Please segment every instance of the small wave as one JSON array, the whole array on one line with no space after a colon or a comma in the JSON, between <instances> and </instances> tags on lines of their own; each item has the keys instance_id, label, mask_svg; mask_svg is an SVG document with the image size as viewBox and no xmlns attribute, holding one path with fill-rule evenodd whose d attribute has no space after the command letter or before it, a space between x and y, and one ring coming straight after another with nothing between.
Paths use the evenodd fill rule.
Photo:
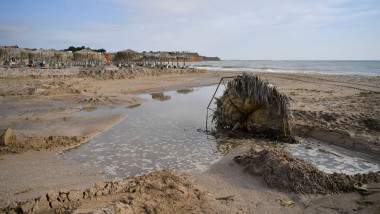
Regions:
<instances>
[{"instance_id":1,"label":"small wave","mask_svg":"<svg viewBox=\"0 0 380 214\"><path fill-rule=\"evenodd\" d=\"M237 69L246 68L243 66L222 66L222 68L239 68Z\"/></svg>"},{"instance_id":2,"label":"small wave","mask_svg":"<svg viewBox=\"0 0 380 214\"><path fill-rule=\"evenodd\" d=\"M206 65L196 65L193 67L213 67L213 66L205 64Z\"/></svg>"}]
</instances>

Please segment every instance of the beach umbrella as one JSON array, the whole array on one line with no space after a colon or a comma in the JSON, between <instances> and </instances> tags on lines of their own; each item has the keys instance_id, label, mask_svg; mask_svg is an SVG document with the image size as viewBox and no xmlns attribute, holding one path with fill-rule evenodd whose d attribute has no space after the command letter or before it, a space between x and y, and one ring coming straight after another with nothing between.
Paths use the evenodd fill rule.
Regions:
<instances>
[{"instance_id":1,"label":"beach umbrella","mask_svg":"<svg viewBox=\"0 0 380 214\"><path fill-rule=\"evenodd\" d=\"M130 49L128 49L126 50L120 51L116 53L115 57L115 61L118 62L128 62L132 61L132 60L137 58L140 57L139 53Z\"/></svg>"},{"instance_id":2,"label":"beach umbrella","mask_svg":"<svg viewBox=\"0 0 380 214\"><path fill-rule=\"evenodd\" d=\"M171 56L168 52L161 52L158 54L158 58L159 58L161 62L169 61L169 60Z\"/></svg>"},{"instance_id":3,"label":"beach umbrella","mask_svg":"<svg viewBox=\"0 0 380 214\"><path fill-rule=\"evenodd\" d=\"M49 61L52 57L52 53L47 50L43 49L40 49L33 51L28 54L29 58L30 58L41 61L44 60Z\"/></svg>"},{"instance_id":4,"label":"beach umbrella","mask_svg":"<svg viewBox=\"0 0 380 214\"><path fill-rule=\"evenodd\" d=\"M183 60L183 66L185 66L185 61L190 59L191 57L185 54L178 56L178 59Z\"/></svg>"},{"instance_id":5,"label":"beach umbrella","mask_svg":"<svg viewBox=\"0 0 380 214\"><path fill-rule=\"evenodd\" d=\"M74 60L77 61L82 62L95 61L99 61L100 59L99 55L98 53L88 49L82 49L82 50L74 52L73 55Z\"/></svg>"},{"instance_id":6,"label":"beach umbrella","mask_svg":"<svg viewBox=\"0 0 380 214\"><path fill-rule=\"evenodd\" d=\"M9 57L10 56L10 52L8 48L2 47L0 47L0 59L4 59Z\"/></svg>"},{"instance_id":7,"label":"beach umbrella","mask_svg":"<svg viewBox=\"0 0 380 214\"><path fill-rule=\"evenodd\" d=\"M20 50L21 59L26 59L30 58L28 57L30 52L31 52L31 51L21 48L19 48Z\"/></svg>"},{"instance_id":8,"label":"beach umbrella","mask_svg":"<svg viewBox=\"0 0 380 214\"><path fill-rule=\"evenodd\" d=\"M228 82L226 89L221 97L216 100L217 107L213 115L213 120L219 128L236 130L237 129L251 133L264 135L264 136L288 141L289 142L295 142L294 136L291 129L291 120L292 116L290 110L289 111L290 100L287 96L277 91L277 89L253 74L244 74L235 77L234 79Z\"/></svg>"},{"instance_id":9,"label":"beach umbrella","mask_svg":"<svg viewBox=\"0 0 380 214\"><path fill-rule=\"evenodd\" d=\"M69 61L73 60L73 53L69 51L63 51L62 54L63 54L63 58L65 61Z\"/></svg>"},{"instance_id":10,"label":"beach umbrella","mask_svg":"<svg viewBox=\"0 0 380 214\"><path fill-rule=\"evenodd\" d=\"M20 59L21 59L21 53L20 49L16 48L18 49L14 48L9 48L9 55L11 58Z\"/></svg>"}]
</instances>

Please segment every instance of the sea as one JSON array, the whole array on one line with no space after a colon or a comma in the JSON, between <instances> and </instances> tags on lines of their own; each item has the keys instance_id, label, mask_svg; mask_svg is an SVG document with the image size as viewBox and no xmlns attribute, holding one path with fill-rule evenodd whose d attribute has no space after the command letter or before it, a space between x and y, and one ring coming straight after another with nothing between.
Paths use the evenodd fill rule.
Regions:
<instances>
[{"instance_id":1,"label":"sea","mask_svg":"<svg viewBox=\"0 0 380 214\"><path fill-rule=\"evenodd\" d=\"M380 61L335 61L303 60L297 61L263 60L223 60L221 61L208 61L185 63L190 67L208 70L227 71L236 71L259 72L306 73L326 74L347 75L380 76Z\"/></svg>"}]
</instances>

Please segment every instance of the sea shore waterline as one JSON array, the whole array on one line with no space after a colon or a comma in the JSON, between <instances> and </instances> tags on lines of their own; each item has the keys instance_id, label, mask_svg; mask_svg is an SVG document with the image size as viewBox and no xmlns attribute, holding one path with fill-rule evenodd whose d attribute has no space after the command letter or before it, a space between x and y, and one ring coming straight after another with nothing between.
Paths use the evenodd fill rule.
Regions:
<instances>
[{"instance_id":1,"label":"sea shore waterline","mask_svg":"<svg viewBox=\"0 0 380 214\"><path fill-rule=\"evenodd\" d=\"M327 74L346 75L357 75L376 76L380 76L380 61L354 61L344 60L346 61L332 60L327 61L321 60L252 60L224 60L220 61L208 61L187 63L192 67L206 70L229 71L235 71L266 72L295 73Z\"/></svg>"}]
</instances>

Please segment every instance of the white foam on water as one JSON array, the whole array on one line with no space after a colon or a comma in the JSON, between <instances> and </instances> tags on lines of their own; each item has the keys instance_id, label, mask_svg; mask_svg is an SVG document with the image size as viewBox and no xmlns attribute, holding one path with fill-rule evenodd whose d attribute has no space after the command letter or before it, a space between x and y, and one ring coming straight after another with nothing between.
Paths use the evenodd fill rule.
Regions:
<instances>
[{"instance_id":1,"label":"white foam on water","mask_svg":"<svg viewBox=\"0 0 380 214\"><path fill-rule=\"evenodd\" d=\"M296 157L304 160L310 163L318 168L318 169L327 173L344 173L348 175L352 175L360 173L363 174L371 172L375 172L380 171L380 166L370 162L363 160L359 158L349 156L333 150L327 150L309 146L307 149L301 144L292 146L290 150L292 154Z\"/></svg>"}]
</instances>

